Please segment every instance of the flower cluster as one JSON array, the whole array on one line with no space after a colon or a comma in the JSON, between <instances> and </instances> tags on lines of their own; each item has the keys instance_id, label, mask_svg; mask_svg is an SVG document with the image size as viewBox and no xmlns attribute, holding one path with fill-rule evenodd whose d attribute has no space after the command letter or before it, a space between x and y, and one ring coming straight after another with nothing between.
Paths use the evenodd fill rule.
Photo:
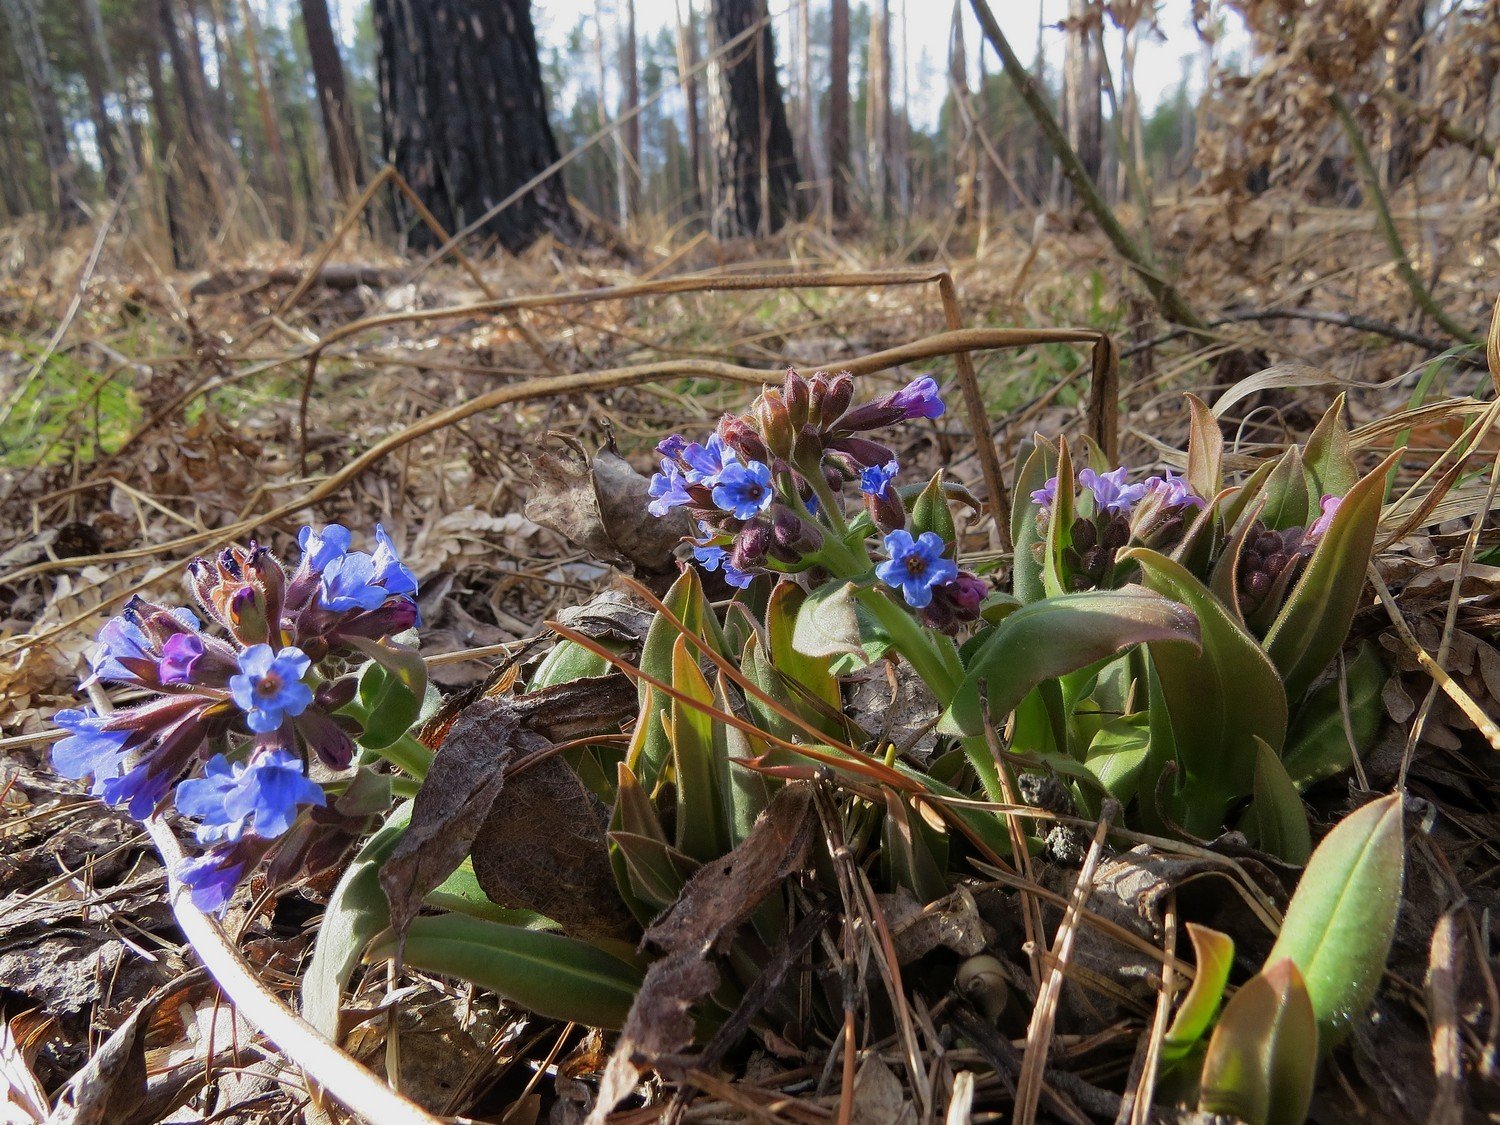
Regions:
<instances>
[{"instance_id":1,"label":"flower cluster","mask_svg":"<svg viewBox=\"0 0 1500 1125\"><path fill-rule=\"evenodd\" d=\"M161 607L136 596L102 628L90 678L148 691L147 701L103 716L85 708L59 711L54 720L68 735L53 747L53 766L65 777L90 780L93 794L143 820L158 811L175 785L177 810L197 822L196 837L208 851L180 873L201 909L221 909L241 878L291 826L303 808L327 806L325 790L307 777L306 762L314 756L332 770L345 770L352 760L359 723L340 712L355 697L356 677L346 672L352 660L389 649L372 644L417 625L416 582L379 526L373 554L352 550L349 530L333 525L301 531L302 560L291 575L263 545L237 546L189 565L190 584L201 611L227 635L215 635L190 609Z\"/></svg>"},{"instance_id":2,"label":"flower cluster","mask_svg":"<svg viewBox=\"0 0 1500 1125\"><path fill-rule=\"evenodd\" d=\"M1116 555L1131 542L1164 549L1181 539L1189 514L1206 506L1206 501L1192 492L1184 479L1167 470L1161 475L1130 484L1127 466L1101 473L1087 467L1078 473L1074 495L1078 498L1079 513L1070 530L1071 545L1066 552L1071 584L1079 590L1111 585ZM1055 475L1030 494L1037 511L1038 527L1044 533L1057 501L1059 481Z\"/></svg>"},{"instance_id":3,"label":"flower cluster","mask_svg":"<svg viewBox=\"0 0 1500 1125\"><path fill-rule=\"evenodd\" d=\"M1278 604L1301 571L1303 562L1309 557L1328 530L1342 502L1342 497L1327 495L1321 499L1319 516L1310 526L1288 528L1278 531L1268 529L1259 520L1253 524L1241 547L1236 578L1239 607L1243 616L1250 617L1269 603Z\"/></svg>"},{"instance_id":4,"label":"flower cluster","mask_svg":"<svg viewBox=\"0 0 1500 1125\"><path fill-rule=\"evenodd\" d=\"M789 369L781 389L766 389L743 415L724 415L713 434L699 444L676 434L659 443L660 465L650 484L651 513L660 517L681 506L692 514L699 534L690 541L693 560L707 571L720 572L731 586L746 587L762 572L795 572L826 561L820 550L829 536L846 538L846 496L864 505L889 557L877 569L877 578L896 591L930 625L947 630L975 617L987 587L972 575L960 574L943 539L929 530L914 538L907 530L907 511L895 482L900 467L892 448L868 436L873 431L914 420L940 418L945 409L936 381L928 375L861 406L853 406L854 379L849 373L803 375Z\"/></svg>"}]
</instances>

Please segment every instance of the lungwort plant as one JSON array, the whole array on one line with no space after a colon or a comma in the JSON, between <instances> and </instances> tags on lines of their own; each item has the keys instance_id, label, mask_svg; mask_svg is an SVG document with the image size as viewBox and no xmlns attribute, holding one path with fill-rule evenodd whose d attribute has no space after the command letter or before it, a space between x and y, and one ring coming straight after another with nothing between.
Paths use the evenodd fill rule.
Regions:
<instances>
[{"instance_id":1,"label":"lungwort plant","mask_svg":"<svg viewBox=\"0 0 1500 1125\"><path fill-rule=\"evenodd\" d=\"M976 501L943 474L909 483L885 434L945 412L931 377L858 406L851 376L795 373L699 440L666 438L639 517L679 521L681 574L662 597L633 582L549 623L559 640L526 678L511 666L484 689L430 708L414 629L416 584L379 528L374 554L353 551L344 528L304 529L300 564L290 573L256 544L193 565L193 591L217 633L188 611L135 602L104 630L96 677L148 691L148 702L114 713L62 712L57 768L142 817L176 804L203 848L183 876L201 907L218 910L258 864L272 886L327 867L363 839L329 903L304 985L304 1013L333 1036L342 994L360 961L386 959L475 981L540 1014L624 1031L632 1051L660 1056L702 1041L721 1053L744 1027L811 1021L831 1036L844 1024L839 981L822 977L805 993L786 950L851 892L845 861L866 872L875 890L924 905L961 891L975 861L1002 866L1043 847L1013 810L1026 773L1060 779L1075 810L1093 815L1112 797L1129 826L1194 839L1241 827L1263 848L1300 863L1311 849L1300 789L1343 768L1370 731L1381 671L1368 654L1334 677L1371 554L1387 464L1360 478L1335 407L1306 444L1236 484L1224 480L1217 424L1198 402L1186 473L1136 479L1092 448L1037 440L1016 481L1009 586L959 557L959 519ZM1273 964L1256 990L1310 996L1317 1022L1329 1014L1318 983L1378 959L1326 942L1306 957L1283 935L1299 977ZM1198 1059L1229 975L1201 970L1168 1049ZM852 706L853 679L893 684L887 709ZM681 1015L646 1028L631 1015L644 1009ZM1243 1024L1232 1002L1215 1037ZM1341 999L1345 1017L1369 996Z\"/></svg>"}]
</instances>

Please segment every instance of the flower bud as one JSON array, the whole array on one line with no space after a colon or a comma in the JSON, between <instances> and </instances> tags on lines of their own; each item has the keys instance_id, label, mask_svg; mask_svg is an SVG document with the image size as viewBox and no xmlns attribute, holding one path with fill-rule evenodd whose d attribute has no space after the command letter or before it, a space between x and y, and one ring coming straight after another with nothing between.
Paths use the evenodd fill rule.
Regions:
<instances>
[{"instance_id":1,"label":"flower bud","mask_svg":"<svg viewBox=\"0 0 1500 1125\"><path fill-rule=\"evenodd\" d=\"M787 460L792 460L795 433L788 408L781 394L777 391L768 389L757 398L751 409L751 415L757 429L774 456Z\"/></svg>"},{"instance_id":2,"label":"flower bud","mask_svg":"<svg viewBox=\"0 0 1500 1125\"><path fill-rule=\"evenodd\" d=\"M768 463L773 459L770 451L760 434L746 418L736 415L725 414L720 420L717 430L721 439L745 461L757 461Z\"/></svg>"},{"instance_id":3,"label":"flower bud","mask_svg":"<svg viewBox=\"0 0 1500 1125\"><path fill-rule=\"evenodd\" d=\"M850 436L840 436L825 443L827 449L847 454L860 469L876 465L884 465L896 457L894 451L886 445L867 439Z\"/></svg>"},{"instance_id":4,"label":"flower bud","mask_svg":"<svg viewBox=\"0 0 1500 1125\"><path fill-rule=\"evenodd\" d=\"M788 367L784 381L783 394L793 430L799 431L808 423L810 402L810 388L807 380L794 369Z\"/></svg>"},{"instance_id":5,"label":"flower bud","mask_svg":"<svg viewBox=\"0 0 1500 1125\"><path fill-rule=\"evenodd\" d=\"M757 520L744 526L740 531L731 550L731 564L742 571L762 566L772 542L772 527L762 520Z\"/></svg>"},{"instance_id":6,"label":"flower bud","mask_svg":"<svg viewBox=\"0 0 1500 1125\"><path fill-rule=\"evenodd\" d=\"M238 641L246 646L269 642L271 638L265 595L259 588L253 585L244 585L230 593L226 614L229 626Z\"/></svg>"},{"instance_id":7,"label":"flower bud","mask_svg":"<svg viewBox=\"0 0 1500 1125\"><path fill-rule=\"evenodd\" d=\"M894 531L905 529L907 524L905 507L897 490L893 486L880 495L864 493L866 507L877 529L885 536Z\"/></svg>"},{"instance_id":8,"label":"flower bud","mask_svg":"<svg viewBox=\"0 0 1500 1125\"><path fill-rule=\"evenodd\" d=\"M824 430L831 428L844 416L852 400L854 388L854 378L847 372L841 372L831 376L826 373L819 373L812 379L811 392L810 420Z\"/></svg>"}]
</instances>

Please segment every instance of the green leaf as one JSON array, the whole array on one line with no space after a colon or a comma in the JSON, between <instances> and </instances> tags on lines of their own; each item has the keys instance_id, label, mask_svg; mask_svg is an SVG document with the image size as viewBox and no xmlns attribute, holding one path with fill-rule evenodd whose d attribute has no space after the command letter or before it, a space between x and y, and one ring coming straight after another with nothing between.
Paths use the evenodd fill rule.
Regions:
<instances>
[{"instance_id":1,"label":"green leaf","mask_svg":"<svg viewBox=\"0 0 1500 1125\"><path fill-rule=\"evenodd\" d=\"M1381 512L1385 475L1401 455L1395 452L1360 481L1345 497L1292 592L1265 638L1266 651L1284 678L1288 699L1299 700L1344 644L1364 583Z\"/></svg>"},{"instance_id":2,"label":"green leaf","mask_svg":"<svg viewBox=\"0 0 1500 1125\"><path fill-rule=\"evenodd\" d=\"M643 926L649 924L663 905L637 893L631 867L616 838L621 833L667 845L667 837L654 806L629 766L622 762L617 768L616 796L609 827L609 855L617 889L634 916Z\"/></svg>"},{"instance_id":3,"label":"green leaf","mask_svg":"<svg viewBox=\"0 0 1500 1125\"><path fill-rule=\"evenodd\" d=\"M559 934L530 930L455 914L416 918L406 936L402 959L407 966L470 981L495 992L508 1001L545 1017L608 1029L620 1029L643 979L641 970L587 943ZM395 955L395 936L389 935L372 946L367 959L375 961Z\"/></svg>"},{"instance_id":4,"label":"green leaf","mask_svg":"<svg viewBox=\"0 0 1500 1125\"><path fill-rule=\"evenodd\" d=\"M301 1012L305 1019L331 1040L338 1037L339 1014L343 992L369 940L390 926L389 903L379 881L380 868L402 839L410 822L412 804L409 800L393 810L383 825L367 840L336 885L317 930L312 955L302 981Z\"/></svg>"},{"instance_id":5,"label":"green leaf","mask_svg":"<svg viewBox=\"0 0 1500 1125\"><path fill-rule=\"evenodd\" d=\"M840 718L842 714L842 698L838 681L831 672L834 654L814 655L797 649L795 633L801 622L801 611L808 598L800 587L791 582L779 582L773 590L766 616L768 646L772 665L791 686L790 700L797 714L831 737L843 737L844 725Z\"/></svg>"},{"instance_id":6,"label":"green leaf","mask_svg":"<svg viewBox=\"0 0 1500 1125\"><path fill-rule=\"evenodd\" d=\"M622 831L611 831L610 836L611 846L618 851L627 871L629 891L649 907L653 916L676 900L687 881L702 866L697 861L663 841Z\"/></svg>"},{"instance_id":7,"label":"green leaf","mask_svg":"<svg viewBox=\"0 0 1500 1125\"><path fill-rule=\"evenodd\" d=\"M1302 527L1309 523L1310 506L1300 449L1291 445L1275 464L1262 491L1265 504L1260 517L1267 528L1278 531L1293 527Z\"/></svg>"},{"instance_id":8,"label":"green leaf","mask_svg":"<svg viewBox=\"0 0 1500 1125\"><path fill-rule=\"evenodd\" d=\"M1043 542L1037 531L1037 507L1031 498L1031 493L1043 488L1046 480L1055 474L1056 456L1045 444L1037 442L1012 484L1010 525L1011 539L1014 545L1012 587L1015 595L1023 604L1037 601L1045 596L1041 575L1041 567L1035 548Z\"/></svg>"},{"instance_id":9,"label":"green leaf","mask_svg":"<svg viewBox=\"0 0 1500 1125\"><path fill-rule=\"evenodd\" d=\"M1310 497L1318 498L1325 495L1345 495L1352 489L1359 475L1352 453L1350 434L1343 422L1343 412L1346 396L1341 392L1317 425L1305 444L1302 459Z\"/></svg>"},{"instance_id":10,"label":"green leaf","mask_svg":"<svg viewBox=\"0 0 1500 1125\"><path fill-rule=\"evenodd\" d=\"M1224 933L1189 921L1186 928L1194 949L1195 975L1163 1040L1162 1058L1168 1065L1186 1057L1207 1031L1218 1011L1233 963L1234 940Z\"/></svg>"},{"instance_id":11,"label":"green leaf","mask_svg":"<svg viewBox=\"0 0 1500 1125\"><path fill-rule=\"evenodd\" d=\"M1310 692L1294 719L1283 758L1288 773L1300 789L1340 773L1351 766L1355 754L1362 757L1374 743L1384 714L1382 691L1389 674L1374 644L1362 644L1355 659L1345 667L1350 730L1346 730L1338 678L1331 679ZM1349 735L1352 729L1354 741L1352 748Z\"/></svg>"},{"instance_id":12,"label":"green leaf","mask_svg":"<svg viewBox=\"0 0 1500 1125\"><path fill-rule=\"evenodd\" d=\"M677 808L677 847L703 863L717 858L729 851L727 798L729 788L727 760L715 756L713 729L715 721L706 709L713 707L713 694L685 637L679 636L674 644L672 682L674 687L688 698L671 700L669 729L676 786Z\"/></svg>"},{"instance_id":13,"label":"green leaf","mask_svg":"<svg viewBox=\"0 0 1500 1125\"><path fill-rule=\"evenodd\" d=\"M1224 443L1218 421L1213 412L1203 401L1193 394L1186 394L1190 409L1190 428L1186 479L1193 493L1207 500L1212 500L1220 492L1222 479L1222 458Z\"/></svg>"},{"instance_id":14,"label":"green leaf","mask_svg":"<svg viewBox=\"0 0 1500 1125\"><path fill-rule=\"evenodd\" d=\"M1305 1120L1313 1092L1318 1054L1318 1031L1308 991L1294 962L1274 959L1268 968L1241 987L1225 1008L1211 1040L1202 1071L1199 1112L1224 1115L1252 1125L1300 1125Z\"/></svg>"},{"instance_id":15,"label":"green leaf","mask_svg":"<svg viewBox=\"0 0 1500 1125\"><path fill-rule=\"evenodd\" d=\"M1075 517L1075 477L1067 443L1060 441L1056 474L1058 478L1055 502L1048 518L1043 550L1042 579L1045 594L1050 598L1060 597L1070 591L1064 554L1072 544L1072 527Z\"/></svg>"},{"instance_id":16,"label":"green leaf","mask_svg":"<svg viewBox=\"0 0 1500 1125\"><path fill-rule=\"evenodd\" d=\"M358 740L360 745L368 749L378 750L391 746L407 733L421 712L427 685L426 665L419 653L403 647L386 645L360 638L348 638L349 642L371 659L359 679L359 704L363 711L363 731Z\"/></svg>"},{"instance_id":17,"label":"green leaf","mask_svg":"<svg viewBox=\"0 0 1500 1125\"><path fill-rule=\"evenodd\" d=\"M1054 597L1022 607L999 623L969 664L968 673L938 728L941 732L975 735L983 733L982 687L986 696L990 715L996 722L1013 710L1030 691L1044 681L1081 669L1142 642L1172 640L1194 649L1198 642L1198 628L1189 609L1138 586L1127 586L1117 591L1092 591Z\"/></svg>"},{"instance_id":18,"label":"green leaf","mask_svg":"<svg viewBox=\"0 0 1500 1125\"><path fill-rule=\"evenodd\" d=\"M1293 864L1305 864L1311 852L1311 837L1306 812L1296 788L1277 754L1259 737L1255 741L1257 754L1252 791L1252 801L1247 812L1246 825L1255 843L1265 851Z\"/></svg>"},{"instance_id":19,"label":"green leaf","mask_svg":"<svg viewBox=\"0 0 1500 1125\"><path fill-rule=\"evenodd\" d=\"M1104 724L1092 738L1084 763L1107 791L1124 805L1134 798L1142 769L1149 751L1150 737L1146 713L1116 717Z\"/></svg>"},{"instance_id":20,"label":"green leaf","mask_svg":"<svg viewBox=\"0 0 1500 1125\"><path fill-rule=\"evenodd\" d=\"M723 723L715 723L715 754L727 763L729 784L726 796L729 819L729 834L732 845L737 845L747 837L760 813L769 805L772 794L772 781L759 771L735 764L735 759L753 759L766 753L768 748L763 740L754 737L738 727ZM730 697L726 677L720 675L715 682L715 697L717 708L727 713L734 713L735 707Z\"/></svg>"},{"instance_id":21,"label":"green leaf","mask_svg":"<svg viewBox=\"0 0 1500 1125\"><path fill-rule=\"evenodd\" d=\"M433 907L506 924L536 929L556 929L556 924L532 910L503 908L489 899L479 884L470 859L465 859L461 865L437 888L426 897L425 901Z\"/></svg>"},{"instance_id":22,"label":"green leaf","mask_svg":"<svg viewBox=\"0 0 1500 1125\"><path fill-rule=\"evenodd\" d=\"M802 604L798 612L792 638L792 645L797 651L810 657L833 657L846 654L862 661L866 658L857 611L854 583L830 581L819 586Z\"/></svg>"},{"instance_id":23,"label":"green leaf","mask_svg":"<svg viewBox=\"0 0 1500 1125\"><path fill-rule=\"evenodd\" d=\"M1304 975L1326 1050L1336 1043L1370 1004L1388 956L1401 899L1404 874L1404 848L1401 798L1398 793L1369 803L1338 823L1313 853L1290 904L1268 962L1289 957Z\"/></svg>"},{"instance_id":24,"label":"green leaf","mask_svg":"<svg viewBox=\"0 0 1500 1125\"><path fill-rule=\"evenodd\" d=\"M662 602L687 629L703 639L717 652L724 653L722 632L702 589L696 568L688 566L673 584ZM657 680L672 681L673 649L680 632L665 615L658 614L648 631L642 650L640 669ZM648 686L643 679L641 686L643 699Z\"/></svg>"},{"instance_id":25,"label":"green leaf","mask_svg":"<svg viewBox=\"0 0 1500 1125\"><path fill-rule=\"evenodd\" d=\"M527 686L527 691L535 691L580 679L602 676L610 672L612 667L605 658L573 641L563 639L558 641L538 666ZM618 651L618 644L611 644L608 640L602 639L597 642Z\"/></svg>"},{"instance_id":26,"label":"green leaf","mask_svg":"<svg viewBox=\"0 0 1500 1125\"><path fill-rule=\"evenodd\" d=\"M883 821L881 858L890 881L911 891L921 903L935 901L947 894L950 888L944 874L947 864L947 840L928 826L918 812L905 803L898 794L886 788L885 793L886 815Z\"/></svg>"},{"instance_id":27,"label":"green leaf","mask_svg":"<svg viewBox=\"0 0 1500 1125\"><path fill-rule=\"evenodd\" d=\"M1189 822L1183 826L1196 835L1209 836L1221 829L1228 802L1252 791L1256 756L1254 739L1258 736L1274 749L1283 745L1287 722L1287 704L1279 676L1263 651L1201 582L1176 563L1154 551L1136 548L1123 556L1140 564L1145 584L1162 595L1180 601L1196 613L1201 629L1201 650L1172 641L1148 646L1171 724L1177 759L1184 776L1183 787Z\"/></svg>"},{"instance_id":28,"label":"green leaf","mask_svg":"<svg viewBox=\"0 0 1500 1125\"><path fill-rule=\"evenodd\" d=\"M944 493L943 474L940 469L917 498L911 509L911 533L915 537L929 531L936 533L947 544L952 545L956 537L955 524Z\"/></svg>"}]
</instances>

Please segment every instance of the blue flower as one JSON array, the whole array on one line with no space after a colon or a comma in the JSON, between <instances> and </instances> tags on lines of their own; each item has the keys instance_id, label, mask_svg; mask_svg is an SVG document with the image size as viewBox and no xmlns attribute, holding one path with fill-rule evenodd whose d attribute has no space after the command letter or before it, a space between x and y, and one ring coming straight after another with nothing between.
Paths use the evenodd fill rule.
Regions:
<instances>
[{"instance_id":1,"label":"blue flower","mask_svg":"<svg viewBox=\"0 0 1500 1125\"><path fill-rule=\"evenodd\" d=\"M328 524L319 531L310 526L304 526L299 532L298 543L303 552L305 567L314 572L321 573L337 559L348 553L352 537L349 529L337 524Z\"/></svg>"},{"instance_id":2,"label":"blue flower","mask_svg":"<svg viewBox=\"0 0 1500 1125\"><path fill-rule=\"evenodd\" d=\"M376 584L384 588L388 595L403 595L415 598L419 584L413 572L400 561L393 543L381 525L377 523L375 529L377 544L373 557Z\"/></svg>"},{"instance_id":3,"label":"blue flower","mask_svg":"<svg viewBox=\"0 0 1500 1125\"><path fill-rule=\"evenodd\" d=\"M657 444L657 452L663 458L670 460L680 460L682 454L688 444L685 438L679 434L672 434Z\"/></svg>"},{"instance_id":4,"label":"blue flower","mask_svg":"<svg viewBox=\"0 0 1500 1125\"><path fill-rule=\"evenodd\" d=\"M1153 477L1143 483L1147 492L1160 494L1162 506L1168 507L1191 506L1198 508L1206 507L1206 502L1191 491L1190 487L1184 478L1176 476L1168 468L1162 477Z\"/></svg>"},{"instance_id":5,"label":"blue flower","mask_svg":"<svg viewBox=\"0 0 1500 1125\"><path fill-rule=\"evenodd\" d=\"M711 572L716 570L724 563L728 553L724 548L711 545L694 545L693 550L693 556L696 562L705 570Z\"/></svg>"},{"instance_id":6,"label":"blue flower","mask_svg":"<svg viewBox=\"0 0 1500 1125\"><path fill-rule=\"evenodd\" d=\"M891 483L898 471L898 462L893 458L883 466L870 466L862 469L860 476L860 489L864 494L880 499L886 498Z\"/></svg>"},{"instance_id":7,"label":"blue flower","mask_svg":"<svg viewBox=\"0 0 1500 1125\"><path fill-rule=\"evenodd\" d=\"M310 665L310 658L298 648L288 647L275 654L269 645L259 644L247 649L239 655L240 674L229 679L230 693L235 702L247 715L247 724L254 733L262 734L276 730L286 718L301 714L313 700L313 690L300 681Z\"/></svg>"},{"instance_id":8,"label":"blue flower","mask_svg":"<svg viewBox=\"0 0 1500 1125\"><path fill-rule=\"evenodd\" d=\"M725 561L724 566L724 578L727 584L735 588L742 589L749 586L756 576L755 573L742 570Z\"/></svg>"},{"instance_id":9,"label":"blue flower","mask_svg":"<svg viewBox=\"0 0 1500 1125\"><path fill-rule=\"evenodd\" d=\"M884 545L891 558L875 567L878 578L892 588L899 588L907 604L914 608L924 608L932 602L932 589L952 581L958 576L958 568L954 562L944 557L945 543L939 535L930 531L924 532L915 540L905 530L896 530L885 537Z\"/></svg>"},{"instance_id":10,"label":"blue flower","mask_svg":"<svg viewBox=\"0 0 1500 1125\"><path fill-rule=\"evenodd\" d=\"M1030 493L1030 498L1034 504L1049 510L1056 504L1059 480L1058 476L1054 475L1046 480L1043 487Z\"/></svg>"},{"instance_id":11,"label":"blue flower","mask_svg":"<svg viewBox=\"0 0 1500 1125\"><path fill-rule=\"evenodd\" d=\"M738 457L733 450L729 449L718 434L714 432L705 444L694 443L684 446L680 453L680 461L687 466L686 477L689 483L712 487L717 484L723 471L731 464L738 463Z\"/></svg>"},{"instance_id":12,"label":"blue flower","mask_svg":"<svg viewBox=\"0 0 1500 1125\"><path fill-rule=\"evenodd\" d=\"M130 815L137 820L144 820L153 813L165 797L174 779L174 773L162 770L155 762L145 761L119 777L96 781L96 792L111 806L125 805Z\"/></svg>"},{"instance_id":13,"label":"blue flower","mask_svg":"<svg viewBox=\"0 0 1500 1125\"><path fill-rule=\"evenodd\" d=\"M62 776L76 780L92 778L92 792L96 795L102 794L105 782L118 777L122 771L127 752L125 747L130 734L128 730L104 730L106 719L86 709L65 709L57 712L53 718L57 726L69 732L69 736L55 744L51 753L53 767Z\"/></svg>"},{"instance_id":14,"label":"blue flower","mask_svg":"<svg viewBox=\"0 0 1500 1125\"><path fill-rule=\"evenodd\" d=\"M201 821L196 835L200 843L236 842L247 833L271 840L291 828L301 805L325 806L327 797L321 787L306 777L301 760L284 750L276 748L247 765L232 764L220 754L209 761L203 777L186 780L179 785L176 802L178 811Z\"/></svg>"},{"instance_id":15,"label":"blue flower","mask_svg":"<svg viewBox=\"0 0 1500 1125\"><path fill-rule=\"evenodd\" d=\"M189 891L193 904L204 913L222 915L244 872L245 862L211 852L202 856L186 860L177 869L177 877Z\"/></svg>"},{"instance_id":16,"label":"blue flower","mask_svg":"<svg viewBox=\"0 0 1500 1125\"><path fill-rule=\"evenodd\" d=\"M365 552L350 552L334 559L322 573L319 601L325 608L338 612L377 609L387 599L388 591L380 583L374 558Z\"/></svg>"},{"instance_id":17,"label":"blue flower","mask_svg":"<svg viewBox=\"0 0 1500 1125\"><path fill-rule=\"evenodd\" d=\"M716 506L741 520L749 520L769 506L772 500L771 469L757 460L744 464L736 462L725 466L712 493L712 499Z\"/></svg>"},{"instance_id":18,"label":"blue flower","mask_svg":"<svg viewBox=\"0 0 1500 1125\"><path fill-rule=\"evenodd\" d=\"M134 683L140 680L140 674L127 665L124 661L145 661L155 665L161 641L159 636L154 636L143 627L143 613L155 613L160 609L133 597L122 613L109 620L101 629L97 639L101 647L91 661L92 679ZM188 608L178 607L168 612L187 629L195 632L201 629L201 622Z\"/></svg>"},{"instance_id":19,"label":"blue flower","mask_svg":"<svg viewBox=\"0 0 1500 1125\"><path fill-rule=\"evenodd\" d=\"M661 462L661 470L650 479L649 491L652 501L647 509L655 517L665 517L672 508L692 503L692 498L685 488L688 482L680 467L675 461L664 458Z\"/></svg>"},{"instance_id":20,"label":"blue flower","mask_svg":"<svg viewBox=\"0 0 1500 1125\"><path fill-rule=\"evenodd\" d=\"M1110 472L1099 474L1090 469L1083 469L1079 475L1079 483L1093 494L1097 510L1114 515L1125 515L1144 496L1147 488L1145 484L1126 485L1127 468L1122 466Z\"/></svg>"},{"instance_id":21,"label":"blue flower","mask_svg":"<svg viewBox=\"0 0 1500 1125\"><path fill-rule=\"evenodd\" d=\"M939 395L937 383L931 375L919 377L890 397L890 404L902 410L907 419L931 419L939 417L944 413L945 407Z\"/></svg>"}]
</instances>

